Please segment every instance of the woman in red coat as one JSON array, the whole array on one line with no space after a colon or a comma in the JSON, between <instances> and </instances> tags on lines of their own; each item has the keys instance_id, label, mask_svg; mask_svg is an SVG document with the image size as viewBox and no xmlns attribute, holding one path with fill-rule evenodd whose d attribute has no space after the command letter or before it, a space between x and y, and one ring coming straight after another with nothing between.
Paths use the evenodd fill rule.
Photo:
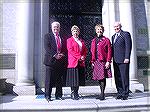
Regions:
<instances>
[{"instance_id":1,"label":"woman in red coat","mask_svg":"<svg viewBox=\"0 0 150 112\"><path fill-rule=\"evenodd\" d=\"M98 80L99 82L100 87L101 91L101 95L96 99L104 100L105 98L105 94L104 94L106 83L106 78L108 78L112 77L111 69L110 65L112 57L112 50L110 40L104 36L103 37L104 27L102 25L98 24L95 26L96 34L97 34L95 38L92 40L91 47L91 61L93 68L93 80Z\"/></svg>"},{"instance_id":2,"label":"woman in red coat","mask_svg":"<svg viewBox=\"0 0 150 112\"><path fill-rule=\"evenodd\" d=\"M80 32L79 28L75 25L71 28L72 35L73 36L68 39L67 40L68 59L68 66L66 81L66 86L72 87L71 88L71 98L74 100L78 100L79 98L78 92L79 86L80 85L85 85L85 60L87 52L87 49L83 40L79 38L79 34Z\"/></svg>"}]
</instances>

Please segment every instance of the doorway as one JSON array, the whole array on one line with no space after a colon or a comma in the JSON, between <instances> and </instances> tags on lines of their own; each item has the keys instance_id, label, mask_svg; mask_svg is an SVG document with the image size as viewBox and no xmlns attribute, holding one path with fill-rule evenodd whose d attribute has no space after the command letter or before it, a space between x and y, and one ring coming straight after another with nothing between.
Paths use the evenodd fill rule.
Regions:
<instances>
[{"instance_id":1,"label":"doorway","mask_svg":"<svg viewBox=\"0 0 150 112\"><path fill-rule=\"evenodd\" d=\"M88 49L88 54L86 60L86 85L88 86L97 85L96 81L93 81L92 78L92 71L90 63L89 64L90 58L90 49L91 39L94 37L95 33L95 25L99 23L101 24L102 22L102 0L50 0L49 3L49 19L50 24L54 21L59 21L61 25L61 34L65 37L70 37L71 35L71 28L73 25L77 25L80 29L80 34L79 36L85 40L86 45ZM50 28L49 31L51 30Z\"/></svg>"}]
</instances>

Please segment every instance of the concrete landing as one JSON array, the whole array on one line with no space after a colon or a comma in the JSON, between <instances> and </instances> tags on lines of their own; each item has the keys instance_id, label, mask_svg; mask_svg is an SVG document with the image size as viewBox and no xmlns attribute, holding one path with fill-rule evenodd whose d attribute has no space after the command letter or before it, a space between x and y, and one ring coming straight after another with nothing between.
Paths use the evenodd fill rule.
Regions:
<instances>
[{"instance_id":1,"label":"concrete landing","mask_svg":"<svg viewBox=\"0 0 150 112\"><path fill-rule=\"evenodd\" d=\"M150 110L150 94L149 92L145 92L143 93L131 93L128 100L117 100L114 98L115 94L113 93L106 93L106 100L102 101L96 99L97 95L92 94L86 95L82 95L82 99L76 101L71 99L69 94L66 94L62 97L66 99L61 101L59 100L55 100L54 95L53 94L52 99L55 101L52 101L48 103L44 97L44 95L43 94L39 95L27 96L12 96L10 95L0 96L0 112L59 112L57 111L64 112L149 112Z\"/></svg>"}]
</instances>

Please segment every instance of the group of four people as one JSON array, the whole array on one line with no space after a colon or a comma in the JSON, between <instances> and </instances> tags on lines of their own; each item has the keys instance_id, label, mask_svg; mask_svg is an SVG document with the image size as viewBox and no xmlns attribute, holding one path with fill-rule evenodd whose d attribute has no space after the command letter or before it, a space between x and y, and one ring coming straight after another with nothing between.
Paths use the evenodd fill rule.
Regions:
<instances>
[{"instance_id":1,"label":"group of four people","mask_svg":"<svg viewBox=\"0 0 150 112\"><path fill-rule=\"evenodd\" d=\"M55 85L56 89L55 94L55 98L58 100L63 100L62 95L62 85L63 87L62 79L62 75L66 73L67 73L65 79L65 86L70 87L71 87L71 97L73 100L77 100L80 98L78 93L79 87L80 86L84 86L85 84L85 62L86 56L88 51L86 46L84 40L79 37L80 31L79 27L75 25L72 26L71 30L72 36L69 38L67 40L60 35L60 23L55 21L51 25L52 32L49 33L45 35L44 39L44 43L45 53L44 63L46 67L45 93L45 97L48 101L52 101L51 96L52 89ZM96 36L92 39L90 53L91 51L91 60L90 60L93 70L93 80L98 80L100 87L101 93L98 99L103 100L105 100L105 95L104 93L106 85L106 78L110 78L112 77L111 66L112 58L113 56L114 74L117 91L117 94L116 99L118 99L127 100L129 95L129 68L131 49L132 46L131 37L130 33L122 30L121 27L122 27L120 22L115 22L114 27L115 32L116 32L112 37L112 44L109 39L103 35L104 31L104 29L103 25L99 24L98 23L95 27Z\"/></svg>"}]
</instances>

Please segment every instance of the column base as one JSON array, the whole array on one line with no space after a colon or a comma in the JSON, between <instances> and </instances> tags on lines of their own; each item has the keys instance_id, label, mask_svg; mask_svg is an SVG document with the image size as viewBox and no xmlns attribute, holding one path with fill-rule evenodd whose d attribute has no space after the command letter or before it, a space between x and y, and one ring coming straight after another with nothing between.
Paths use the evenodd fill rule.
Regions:
<instances>
[{"instance_id":1,"label":"column base","mask_svg":"<svg viewBox=\"0 0 150 112\"><path fill-rule=\"evenodd\" d=\"M144 85L143 84L138 82L139 81L130 81L130 91L134 93L137 92L144 92Z\"/></svg>"},{"instance_id":2,"label":"column base","mask_svg":"<svg viewBox=\"0 0 150 112\"><path fill-rule=\"evenodd\" d=\"M13 87L13 94L20 95L35 95L36 93L36 91L35 84L29 83L18 83L14 86Z\"/></svg>"},{"instance_id":3,"label":"column base","mask_svg":"<svg viewBox=\"0 0 150 112\"><path fill-rule=\"evenodd\" d=\"M5 94L6 92L6 78L0 78L0 96Z\"/></svg>"}]
</instances>

